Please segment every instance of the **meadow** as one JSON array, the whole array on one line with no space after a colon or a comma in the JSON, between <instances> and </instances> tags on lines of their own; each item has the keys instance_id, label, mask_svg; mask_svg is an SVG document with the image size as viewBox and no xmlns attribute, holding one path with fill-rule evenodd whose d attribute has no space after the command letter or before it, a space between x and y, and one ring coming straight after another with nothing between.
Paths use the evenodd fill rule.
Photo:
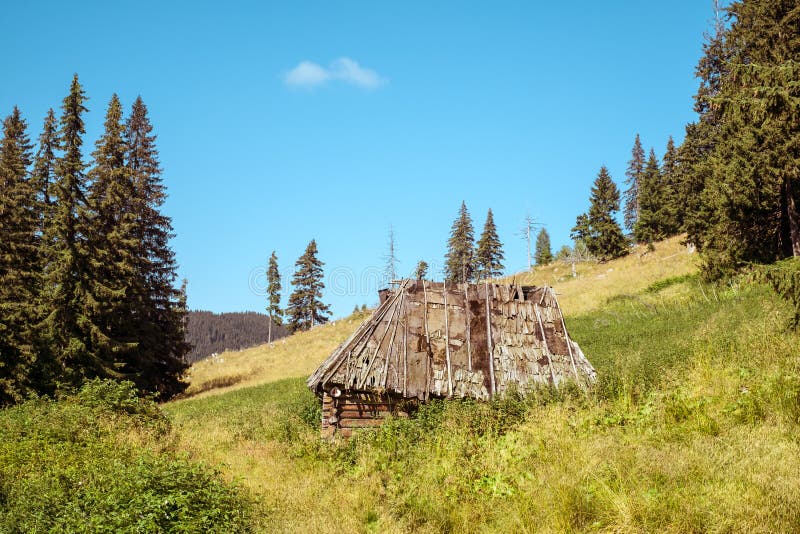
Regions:
<instances>
[{"instance_id":1,"label":"meadow","mask_svg":"<svg viewBox=\"0 0 800 534\"><path fill-rule=\"evenodd\" d=\"M364 317L354 317L289 338L285 344L220 355L224 362L198 366L192 376L197 395L164 405L177 445L192 460L216 467L227 481L238 484L250 499L249 516L253 529L266 532L741 532L797 531L800 527L800 356L797 333L788 328L793 311L771 289L746 277L711 287L698 281L692 258L676 239L656 245L656 251L603 264L578 265L575 279L569 266L555 265L525 276L524 283L548 281L557 288L571 334L598 370L599 381L592 391L543 389L525 399L512 397L493 402L437 401L423 407L415 418L389 420L379 429L365 432L346 442L325 442L318 437L319 402L304 386L305 377ZM208 385L222 376L247 376L218 390Z\"/></svg>"},{"instance_id":2,"label":"meadow","mask_svg":"<svg viewBox=\"0 0 800 534\"><path fill-rule=\"evenodd\" d=\"M694 257L675 239L657 244L655 250L611 262L578 264L575 278L569 265L555 264L515 278L523 283L551 283L557 290L570 332L597 369L599 379L591 390L543 388L524 398L513 394L489 403L442 399L422 406L413 418L393 418L346 441L326 441L319 437L320 401L305 387L305 378L369 313L360 313L280 341L198 362L190 371L191 386L183 398L162 405L138 395L131 384L97 381L54 400L39 397L0 413L0 532L45 531L316 532L785 532L800 530L800 338L793 328L796 310L756 276L743 276L712 286L697 277Z\"/></svg>"}]
</instances>

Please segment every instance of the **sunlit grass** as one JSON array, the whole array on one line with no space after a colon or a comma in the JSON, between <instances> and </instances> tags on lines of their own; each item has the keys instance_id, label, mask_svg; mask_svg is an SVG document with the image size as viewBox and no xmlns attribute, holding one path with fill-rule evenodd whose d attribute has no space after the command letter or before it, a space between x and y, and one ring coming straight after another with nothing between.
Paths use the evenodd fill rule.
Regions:
<instances>
[{"instance_id":1,"label":"sunlit grass","mask_svg":"<svg viewBox=\"0 0 800 534\"><path fill-rule=\"evenodd\" d=\"M253 374L232 387L166 405L178 443L194 457L210 462L250 491L259 509L256 530L268 532L787 532L800 531L800 336L785 328L790 311L766 286L750 284L703 285L695 275L693 259L674 238L643 258L631 257L601 265L578 265L578 278L553 279L560 274L569 275L569 266L552 266L538 271L522 283L552 283L560 293L570 332L596 367L600 381L592 391L542 391L532 398L486 403L464 401L436 402L422 408L416 418L391 420L344 443L329 443L318 438L319 401L305 388L304 377L360 322L358 317L291 338L277 351L291 362L275 362L263 348L223 356L227 361L193 376L196 390L225 375Z\"/></svg>"},{"instance_id":2,"label":"sunlit grass","mask_svg":"<svg viewBox=\"0 0 800 534\"><path fill-rule=\"evenodd\" d=\"M608 298L623 294L634 294L647 288L650 284L663 279L697 272L697 254L690 254L686 246L681 243L683 236L678 236L655 244L655 249L651 251L643 246L636 247L632 253L622 258L604 263L592 262L580 262L575 264L576 277L572 277L572 265L568 263L558 262L542 267L534 267L533 272L527 273L523 272L503 279L508 282L513 281L522 285L548 285L556 289L560 304L566 315L577 315L602 306Z\"/></svg>"},{"instance_id":3,"label":"sunlit grass","mask_svg":"<svg viewBox=\"0 0 800 534\"><path fill-rule=\"evenodd\" d=\"M308 376L338 345L344 341L367 316L367 312L362 312L279 340L271 344L265 344L239 351L227 351L215 357L202 360L192 365L188 374L190 385L186 392L186 396L204 396L270 382L288 377Z\"/></svg>"}]
</instances>

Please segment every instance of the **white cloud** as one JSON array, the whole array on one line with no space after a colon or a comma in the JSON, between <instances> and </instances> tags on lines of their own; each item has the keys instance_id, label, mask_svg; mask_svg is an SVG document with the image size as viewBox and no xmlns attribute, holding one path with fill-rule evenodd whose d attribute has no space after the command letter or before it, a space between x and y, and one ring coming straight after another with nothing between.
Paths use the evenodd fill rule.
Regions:
<instances>
[{"instance_id":1,"label":"white cloud","mask_svg":"<svg viewBox=\"0 0 800 534\"><path fill-rule=\"evenodd\" d=\"M323 84L331 77L329 72L317 64L309 61L303 61L284 76L284 80L286 84L291 86L314 87Z\"/></svg>"},{"instance_id":2,"label":"white cloud","mask_svg":"<svg viewBox=\"0 0 800 534\"><path fill-rule=\"evenodd\" d=\"M372 89L376 88L386 83L386 80L380 76L373 70L362 67L355 61L346 57L342 57L332 62L330 70L331 74L335 78L360 87Z\"/></svg>"},{"instance_id":3,"label":"white cloud","mask_svg":"<svg viewBox=\"0 0 800 534\"><path fill-rule=\"evenodd\" d=\"M387 80L379 75L376 71L363 67L356 61L346 57L341 57L331 62L327 69L316 63L308 61L303 61L284 75L284 82L289 86L311 88L320 86L331 80L339 81L367 89L375 89L385 84Z\"/></svg>"}]
</instances>

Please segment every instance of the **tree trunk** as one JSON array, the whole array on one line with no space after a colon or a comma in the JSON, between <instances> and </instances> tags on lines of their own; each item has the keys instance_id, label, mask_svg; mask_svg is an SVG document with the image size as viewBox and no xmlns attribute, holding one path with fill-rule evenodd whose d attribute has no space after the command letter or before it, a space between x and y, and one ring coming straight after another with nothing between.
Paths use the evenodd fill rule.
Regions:
<instances>
[{"instance_id":1,"label":"tree trunk","mask_svg":"<svg viewBox=\"0 0 800 534\"><path fill-rule=\"evenodd\" d=\"M273 322L271 314L269 317L268 336L268 343L272 343L272 324Z\"/></svg>"}]
</instances>

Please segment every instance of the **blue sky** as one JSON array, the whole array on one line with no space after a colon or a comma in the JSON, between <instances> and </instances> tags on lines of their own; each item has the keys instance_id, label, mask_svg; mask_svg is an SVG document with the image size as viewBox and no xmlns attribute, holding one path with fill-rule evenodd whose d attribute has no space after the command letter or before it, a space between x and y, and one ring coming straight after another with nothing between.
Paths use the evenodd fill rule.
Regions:
<instances>
[{"instance_id":1,"label":"blue sky","mask_svg":"<svg viewBox=\"0 0 800 534\"><path fill-rule=\"evenodd\" d=\"M669 134L681 141L685 123L694 119L692 100L697 84L693 74L711 14L711 0L677 0L668 4L647 2L425 2L323 1L265 2L8 2L0 19L0 73L0 114L18 104L36 137L48 107L58 107L76 71L89 95L87 159L111 94L117 92L127 108L139 93L150 109L170 197L164 209L173 219L179 274L189 280L189 307L216 311L263 310L262 272L270 251L277 250L287 295L295 261L314 237L326 267L327 296L335 316L348 314L355 304L376 303L375 280L383 268L389 225L394 227L401 274L410 274L419 258L440 269L449 229L464 199L480 233L488 207L493 209L505 251L508 274L526 268L525 242L517 235L526 212L547 226L555 249L567 242L576 216L587 208L590 185L603 164L621 186L635 133L661 156Z\"/></svg>"}]
</instances>

